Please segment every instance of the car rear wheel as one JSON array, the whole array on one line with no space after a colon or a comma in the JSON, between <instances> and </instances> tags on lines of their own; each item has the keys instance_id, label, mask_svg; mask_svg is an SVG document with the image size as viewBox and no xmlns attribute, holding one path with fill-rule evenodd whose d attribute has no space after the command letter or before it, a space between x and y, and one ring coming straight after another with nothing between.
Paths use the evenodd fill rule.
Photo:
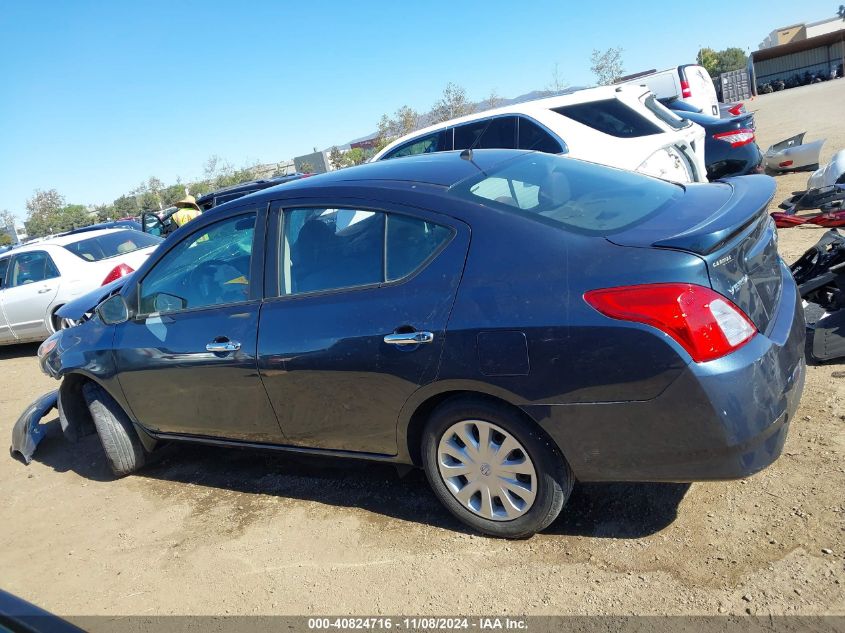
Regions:
<instances>
[{"instance_id":1,"label":"car rear wheel","mask_svg":"<svg viewBox=\"0 0 845 633\"><path fill-rule=\"evenodd\" d=\"M436 495L455 516L475 530L495 537L522 538L530 536L546 527L558 516L572 489L573 478L564 458L539 430L517 413L488 400L474 398L448 401L435 410L424 431L422 453L426 475Z\"/></svg>"},{"instance_id":2,"label":"car rear wheel","mask_svg":"<svg viewBox=\"0 0 845 633\"><path fill-rule=\"evenodd\" d=\"M83 386L83 394L94 422L109 465L116 476L124 476L140 469L145 463L145 452L132 423L118 403L101 387L93 383L88 383Z\"/></svg>"}]
</instances>

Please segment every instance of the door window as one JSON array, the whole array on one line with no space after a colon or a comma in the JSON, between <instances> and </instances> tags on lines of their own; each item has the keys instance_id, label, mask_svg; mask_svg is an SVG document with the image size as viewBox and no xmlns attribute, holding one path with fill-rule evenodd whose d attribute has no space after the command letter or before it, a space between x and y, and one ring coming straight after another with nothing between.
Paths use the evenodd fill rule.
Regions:
<instances>
[{"instance_id":1,"label":"door window","mask_svg":"<svg viewBox=\"0 0 845 633\"><path fill-rule=\"evenodd\" d=\"M280 262L281 294L286 295L375 285L407 276L421 267L447 242L453 232L448 228L418 219L395 214L349 209L310 208L289 210L284 213L284 227Z\"/></svg>"},{"instance_id":2,"label":"door window","mask_svg":"<svg viewBox=\"0 0 845 633\"><path fill-rule=\"evenodd\" d=\"M6 273L8 269L10 258L4 258L0 260L0 290L5 286L5 281Z\"/></svg>"},{"instance_id":3,"label":"door window","mask_svg":"<svg viewBox=\"0 0 845 633\"><path fill-rule=\"evenodd\" d=\"M9 287L15 287L59 277L59 272L52 259L46 251L34 251L15 255L12 261L9 278Z\"/></svg>"},{"instance_id":4,"label":"door window","mask_svg":"<svg viewBox=\"0 0 845 633\"><path fill-rule=\"evenodd\" d=\"M192 234L185 238L159 261L144 278L139 287L139 308L141 313L168 312L242 302L249 299L249 279L256 214L250 213L218 222Z\"/></svg>"},{"instance_id":5,"label":"door window","mask_svg":"<svg viewBox=\"0 0 845 633\"><path fill-rule=\"evenodd\" d=\"M519 119L518 142L518 148L523 149L555 154L564 151L560 143L548 132L537 124L526 118L522 117Z\"/></svg>"},{"instance_id":6,"label":"door window","mask_svg":"<svg viewBox=\"0 0 845 633\"><path fill-rule=\"evenodd\" d=\"M515 149L516 123L515 117L497 117L456 127L454 134L454 149Z\"/></svg>"},{"instance_id":7,"label":"door window","mask_svg":"<svg viewBox=\"0 0 845 633\"><path fill-rule=\"evenodd\" d=\"M432 134L421 137L402 145L385 156L384 159L401 157L443 151L450 149L446 145L447 135L445 129Z\"/></svg>"}]
</instances>

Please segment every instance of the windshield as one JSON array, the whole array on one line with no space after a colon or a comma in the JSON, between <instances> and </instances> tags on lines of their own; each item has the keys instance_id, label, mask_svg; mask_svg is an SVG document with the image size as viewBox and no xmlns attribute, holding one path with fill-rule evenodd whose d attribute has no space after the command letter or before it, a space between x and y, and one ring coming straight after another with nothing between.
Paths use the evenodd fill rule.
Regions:
<instances>
[{"instance_id":1,"label":"windshield","mask_svg":"<svg viewBox=\"0 0 845 633\"><path fill-rule=\"evenodd\" d=\"M158 245L163 240L158 237L134 230L119 230L78 241L64 246L67 250L86 261L93 262L126 254L144 248Z\"/></svg>"},{"instance_id":2,"label":"windshield","mask_svg":"<svg viewBox=\"0 0 845 633\"><path fill-rule=\"evenodd\" d=\"M457 197L515 213L575 232L591 235L603 235L627 229L646 220L680 198L685 191L681 186L631 172L611 168L566 157L539 153L532 153L506 162L491 170L464 180L452 186L449 191Z\"/></svg>"}]
</instances>

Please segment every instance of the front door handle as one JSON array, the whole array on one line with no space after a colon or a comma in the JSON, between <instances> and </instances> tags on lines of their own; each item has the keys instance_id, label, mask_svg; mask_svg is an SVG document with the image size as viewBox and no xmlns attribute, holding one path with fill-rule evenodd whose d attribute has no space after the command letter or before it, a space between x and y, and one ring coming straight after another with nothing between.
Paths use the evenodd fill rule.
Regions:
<instances>
[{"instance_id":1,"label":"front door handle","mask_svg":"<svg viewBox=\"0 0 845 633\"><path fill-rule=\"evenodd\" d=\"M384 336L384 342L391 345L414 345L432 343L434 340L434 334L426 331L414 331L416 332L400 333L395 333Z\"/></svg>"},{"instance_id":2,"label":"front door handle","mask_svg":"<svg viewBox=\"0 0 845 633\"><path fill-rule=\"evenodd\" d=\"M43 294L51 291L52 289L48 287L47 288L43 288L37 291L38 294Z\"/></svg>"},{"instance_id":3,"label":"front door handle","mask_svg":"<svg viewBox=\"0 0 845 633\"><path fill-rule=\"evenodd\" d=\"M222 353L238 351L241 347L241 343L236 341L224 340L216 340L206 345L206 350L209 352L218 353Z\"/></svg>"}]
</instances>

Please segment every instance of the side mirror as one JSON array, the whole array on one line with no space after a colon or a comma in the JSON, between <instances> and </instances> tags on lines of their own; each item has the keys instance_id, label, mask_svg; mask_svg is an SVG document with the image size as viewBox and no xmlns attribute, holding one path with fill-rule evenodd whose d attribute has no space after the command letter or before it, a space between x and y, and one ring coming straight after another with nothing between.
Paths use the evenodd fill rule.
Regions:
<instances>
[{"instance_id":1,"label":"side mirror","mask_svg":"<svg viewBox=\"0 0 845 633\"><path fill-rule=\"evenodd\" d=\"M121 295L117 294L110 297L99 304L95 310L102 322L107 325L115 325L126 322L129 318L129 310L125 300Z\"/></svg>"}]
</instances>

